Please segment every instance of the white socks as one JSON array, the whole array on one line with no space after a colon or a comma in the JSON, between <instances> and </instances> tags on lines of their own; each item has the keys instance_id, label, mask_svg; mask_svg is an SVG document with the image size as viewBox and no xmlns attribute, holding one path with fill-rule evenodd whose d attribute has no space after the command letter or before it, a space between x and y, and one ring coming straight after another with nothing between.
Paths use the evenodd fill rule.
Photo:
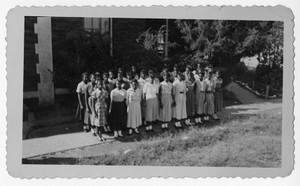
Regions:
<instances>
[{"instance_id":1,"label":"white socks","mask_svg":"<svg viewBox=\"0 0 300 186\"><path fill-rule=\"evenodd\" d=\"M121 138L123 135L122 136L122 131L120 130L119 129L118 134Z\"/></svg>"},{"instance_id":2,"label":"white socks","mask_svg":"<svg viewBox=\"0 0 300 186\"><path fill-rule=\"evenodd\" d=\"M162 128L168 128L168 124L167 123L163 123L162 126Z\"/></svg>"}]
</instances>

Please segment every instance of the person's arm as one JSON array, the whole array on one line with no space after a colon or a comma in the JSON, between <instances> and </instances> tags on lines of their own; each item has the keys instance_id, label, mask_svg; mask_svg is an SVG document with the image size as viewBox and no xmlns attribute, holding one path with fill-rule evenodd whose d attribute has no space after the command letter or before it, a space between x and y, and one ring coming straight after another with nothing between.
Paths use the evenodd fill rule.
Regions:
<instances>
[{"instance_id":1,"label":"person's arm","mask_svg":"<svg viewBox=\"0 0 300 186\"><path fill-rule=\"evenodd\" d=\"M196 95L197 86L197 82L195 80L193 90Z\"/></svg>"},{"instance_id":2,"label":"person's arm","mask_svg":"<svg viewBox=\"0 0 300 186\"><path fill-rule=\"evenodd\" d=\"M126 104L128 107L129 103L129 98L130 94L128 90L127 92L126 97Z\"/></svg>"},{"instance_id":3,"label":"person's arm","mask_svg":"<svg viewBox=\"0 0 300 186\"><path fill-rule=\"evenodd\" d=\"M176 89L175 84L173 84L172 89L172 97L173 103L172 101L172 106L175 107L177 103L176 104L175 95Z\"/></svg>"},{"instance_id":4,"label":"person's arm","mask_svg":"<svg viewBox=\"0 0 300 186\"><path fill-rule=\"evenodd\" d=\"M123 100L126 104L127 98L127 91L124 90L124 100Z\"/></svg>"},{"instance_id":5,"label":"person's arm","mask_svg":"<svg viewBox=\"0 0 300 186\"><path fill-rule=\"evenodd\" d=\"M76 92L77 92L78 101L81 109L83 109L84 108L82 102L81 97L80 93L81 94L80 82L77 86Z\"/></svg>"},{"instance_id":6,"label":"person's arm","mask_svg":"<svg viewBox=\"0 0 300 186\"><path fill-rule=\"evenodd\" d=\"M86 111L90 113L91 113L91 110L88 103L88 96L89 92L88 91L88 86L85 90L85 99Z\"/></svg>"},{"instance_id":7,"label":"person's arm","mask_svg":"<svg viewBox=\"0 0 300 186\"><path fill-rule=\"evenodd\" d=\"M113 93L114 91L112 89L111 93L110 97L111 95L110 107L109 112L110 114L113 106Z\"/></svg>"},{"instance_id":8,"label":"person's arm","mask_svg":"<svg viewBox=\"0 0 300 186\"><path fill-rule=\"evenodd\" d=\"M83 107L81 97L79 92L78 91L77 95L80 106L81 109L85 108Z\"/></svg>"},{"instance_id":9,"label":"person's arm","mask_svg":"<svg viewBox=\"0 0 300 186\"><path fill-rule=\"evenodd\" d=\"M158 96L159 104L160 108L162 109L163 108L162 99L161 101L162 93L162 87L160 84L159 88L157 96Z\"/></svg>"},{"instance_id":10,"label":"person's arm","mask_svg":"<svg viewBox=\"0 0 300 186\"><path fill-rule=\"evenodd\" d=\"M203 81L203 85L204 95L204 104L206 101L206 92L207 90L206 81Z\"/></svg>"},{"instance_id":11,"label":"person's arm","mask_svg":"<svg viewBox=\"0 0 300 186\"><path fill-rule=\"evenodd\" d=\"M91 108L93 113L97 119L97 114L95 105L96 103L96 101L95 101L97 98L96 90L98 89L94 90L91 95L92 99L92 108Z\"/></svg>"},{"instance_id":12,"label":"person's arm","mask_svg":"<svg viewBox=\"0 0 300 186\"><path fill-rule=\"evenodd\" d=\"M147 99L146 98L146 96L147 88L148 84L146 84L148 83L144 84L143 89L142 93L143 91L143 100Z\"/></svg>"}]
</instances>

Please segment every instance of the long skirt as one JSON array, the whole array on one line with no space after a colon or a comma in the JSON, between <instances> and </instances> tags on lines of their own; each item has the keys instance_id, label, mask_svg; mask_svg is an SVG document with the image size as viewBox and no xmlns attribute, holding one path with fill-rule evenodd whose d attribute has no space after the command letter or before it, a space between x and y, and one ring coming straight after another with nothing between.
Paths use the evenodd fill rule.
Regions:
<instances>
[{"instance_id":1,"label":"long skirt","mask_svg":"<svg viewBox=\"0 0 300 186\"><path fill-rule=\"evenodd\" d=\"M109 127L113 127L112 126L111 118L108 112L110 108L110 102L111 100L109 95L109 98L106 99L107 109L106 115L107 119L107 124Z\"/></svg>"},{"instance_id":2,"label":"long skirt","mask_svg":"<svg viewBox=\"0 0 300 186\"><path fill-rule=\"evenodd\" d=\"M89 113L90 119L90 123L93 127L94 125L95 119L93 113L93 99L94 98L90 97L88 99L88 104L91 110L91 113Z\"/></svg>"},{"instance_id":3,"label":"long skirt","mask_svg":"<svg viewBox=\"0 0 300 186\"><path fill-rule=\"evenodd\" d=\"M94 121L94 125L98 127L103 127L106 123L106 111L107 107L105 102L101 103L97 102L95 105L96 109L95 107L95 110L97 114L97 119L94 115L95 120Z\"/></svg>"},{"instance_id":4,"label":"long skirt","mask_svg":"<svg viewBox=\"0 0 300 186\"><path fill-rule=\"evenodd\" d=\"M140 103L141 105L141 113L143 120L145 118L146 114L146 106L143 106L142 100Z\"/></svg>"},{"instance_id":5,"label":"long skirt","mask_svg":"<svg viewBox=\"0 0 300 186\"><path fill-rule=\"evenodd\" d=\"M110 115L111 125L112 123L112 128L114 131L123 130L126 128L127 116L127 107L125 102L115 102L113 101Z\"/></svg>"},{"instance_id":6,"label":"long skirt","mask_svg":"<svg viewBox=\"0 0 300 186\"><path fill-rule=\"evenodd\" d=\"M212 93L206 93L206 106L205 113L208 114L213 115L214 113L214 94Z\"/></svg>"},{"instance_id":7,"label":"long skirt","mask_svg":"<svg viewBox=\"0 0 300 186\"><path fill-rule=\"evenodd\" d=\"M159 115L158 110L159 109L158 102L157 98L152 98L154 99L150 99L146 100L146 121L151 122L155 121L159 119Z\"/></svg>"},{"instance_id":8,"label":"long skirt","mask_svg":"<svg viewBox=\"0 0 300 186\"><path fill-rule=\"evenodd\" d=\"M193 90L188 90L186 94L186 108L187 116L194 116L195 114L195 94Z\"/></svg>"},{"instance_id":9,"label":"long skirt","mask_svg":"<svg viewBox=\"0 0 300 186\"><path fill-rule=\"evenodd\" d=\"M216 91L214 95L214 100L215 112L221 112L223 108L223 95L222 90L220 91Z\"/></svg>"},{"instance_id":10,"label":"long skirt","mask_svg":"<svg viewBox=\"0 0 300 186\"><path fill-rule=\"evenodd\" d=\"M175 96L176 105L177 106L173 107L173 118L176 118L178 120L185 119L187 118L186 107L186 96L183 94L179 94Z\"/></svg>"},{"instance_id":11,"label":"long skirt","mask_svg":"<svg viewBox=\"0 0 300 186\"><path fill-rule=\"evenodd\" d=\"M142 123L141 106L140 101L133 101L129 103L128 108L128 112L127 127L130 128L135 128L139 127Z\"/></svg>"},{"instance_id":12,"label":"long skirt","mask_svg":"<svg viewBox=\"0 0 300 186\"><path fill-rule=\"evenodd\" d=\"M84 119L86 107L84 99L84 94L80 94L81 101L83 106L83 109L80 108L80 104L78 103L77 109L76 111L75 118L81 121L84 121Z\"/></svg>"},{"instance_id":13,"label":"long skirt","mask_svg":"<svg viewBox=\"0 0 300 186\"><path fill-rule=\"evenodd\" d=\"M172 117L172 96L170 95L162 95L161 99L163 107L160 111L159 115L160 117L160 121L164 122L168 122L171 121Z\"/></svg>"},{"instance_id":14,"label":"long skirt","mask_svg":"<svg viewBox=\"0 0 300 186\"><path fill-rule=\"evenodd\" d=\"M204 110L204 104L205 96L204 92L198 92L196 96L196 112L197 114L201 114L205 113Z\"/></svg>"}]
</instances>

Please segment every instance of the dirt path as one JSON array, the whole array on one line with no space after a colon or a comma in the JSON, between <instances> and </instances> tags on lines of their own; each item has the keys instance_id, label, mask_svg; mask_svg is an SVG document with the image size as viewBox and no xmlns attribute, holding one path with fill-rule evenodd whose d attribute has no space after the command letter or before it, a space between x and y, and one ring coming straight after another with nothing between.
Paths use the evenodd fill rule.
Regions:
<instances>
[{"instance_id":1,"label":"dirt path","mask_svg":"<svg viewBox=\"0 0 300 186\"><path fill-rule=\"evenodd\" d=\"M242 87L236 83L234 82L232 82L224 88L228 90L228 91L233 92L238 100L240 100L243 104L258 103L264 102L266 100L258 98L256 95Z\"/></svg>"}]
</instances>

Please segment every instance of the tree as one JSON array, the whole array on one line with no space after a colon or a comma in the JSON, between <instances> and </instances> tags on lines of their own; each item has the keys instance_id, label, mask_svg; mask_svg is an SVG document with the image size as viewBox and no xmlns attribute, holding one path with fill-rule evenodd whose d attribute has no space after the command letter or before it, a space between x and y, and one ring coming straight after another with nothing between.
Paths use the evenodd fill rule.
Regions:
<instances>
[{"instance_id":1,"label":"tree","mask_svg":"<svg viewBox=\"0 0 300 186\"><path fill-rule=\"evenodd\" d=\"M284 22L277 21L273 22L260 22L259 27L251 30L249 36L245 40L242 47L249 53L244 53L253 56L258 56L257 59L260 62L256 70L257 79L264 82L266 84L273 86L276 90L282 90L283 72L283 23ZM251 50L248 49L251 48Z\"/></svg>"}]
</instances>

